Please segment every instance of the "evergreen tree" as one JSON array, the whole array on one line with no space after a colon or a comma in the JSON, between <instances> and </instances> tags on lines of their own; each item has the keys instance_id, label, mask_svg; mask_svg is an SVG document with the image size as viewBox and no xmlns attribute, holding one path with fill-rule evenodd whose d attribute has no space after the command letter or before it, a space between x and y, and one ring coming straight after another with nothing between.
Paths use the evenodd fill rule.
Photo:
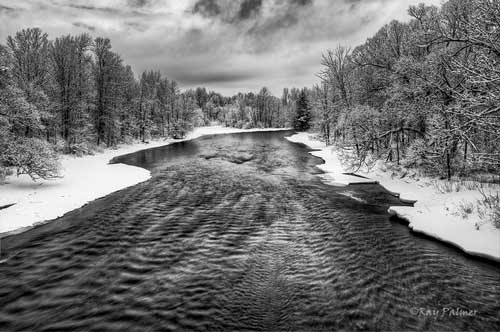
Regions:
<instances>
[{"instance_id":1,"label":"evergreen tree","mask_svg":"<svg viewBox=\"0 0 500 332\"><path fill-rule=\"evenodd\" d=\"M310 128L311 114L311 110L310 108L307 94L306 89L302 89L299 94L296 103L296 114L294 119L293 124L294 129L301 131L305 131Z\"/></svg>"}]
</instances>

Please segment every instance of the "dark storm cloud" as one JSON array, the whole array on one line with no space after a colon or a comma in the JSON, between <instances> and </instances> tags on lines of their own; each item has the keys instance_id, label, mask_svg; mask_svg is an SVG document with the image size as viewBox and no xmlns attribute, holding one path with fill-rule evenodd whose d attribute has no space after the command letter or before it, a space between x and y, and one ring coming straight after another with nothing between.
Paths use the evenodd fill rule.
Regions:
<instances>
[{"instance_id":1,"label":"dark storm cloud","mask_svg":"<svg viewBox=\"0 0 500 332\"><path fill-rule=\"evenodd\" d=\"M84 5L68 4L67 6L75 9L79 9L89 11L94 11L106 13L111 14L117 14L121 12L121 10L116 8L107 7L103 7Z\"/></svg>"},{"instance_id":2,"label":"dark storm cloud","mask_svg":"<svg viewBox=\"0 0 500 332\"><path fill-rule=\"evenodd\" d=\"M292 0L291 2L294 4L300 5L301 6L305 6L313 3L313 0Z\"/></svg>"},{"instance_id":3,"label":"dark storm cloud","mask_svg":"<svg viewBox=\"0 0 500 332\"><path fill-rule=\"evenodd\" d=\"M0 12L2 12L8 14L13 14L17 12L19 12L23 9L11 7L9 6L5 6L0 4Z\"/></svg>"},{"instance_id":4,"label":"dark storm cloud","mask_svg":"<svg viewBox=\"0 0 500 332\"><path fill-rule=\"evenodd\" d=\"M262 0L244 0L241 4L238 13L238 18L241 20L249 19L249 18L258 14L262 6Z\"/></svg>"},{"instance_id":5,"label":"dark storm cloud","mask_svg":"<svg viewBox=\"0 0 500 332\"><path fill-rule=\"evenodd\" d=\"M238 24L239 22L251 19L258 21L261 17L264 1L274 11L273 16L284 22L291 22L297 20L290 18L295 17L296 12L302 7L306 7L312 4L314 0L225 0L197 0L192 9L192 14L199 14L208 18L218 19L226 23ZM284 25L285 26L289 24L281 24L277 23L276 26ZM267 18L272 20L272 17Z\"/></svg>"},{"instance_id":6,"label":"dark storm cloud","mask_svg":"<svg viewBox=\"0 0 500 332\"><path fill-rule=\"evenodd\" d=\"M279 48L283 41L299 39L303 32L300 31L302 21L309 19L308 15L314 12L314 0L196 0L192 7L192 13L208 19L216 25L221 23L224 30L222 34L236 40L244 50L253 54L266 53L275 48ZM212 35L210 30L203 33L202 39L208 40L219 39ZM200 42L199 46L206 47L205 42ZM216 35L222 35L219 28ZM185 35L188 42L191 36ZM296 27L299 31L292 29Z\"/></svg>"},{"instance_id":7,"label":"dark storm cloud","mask_svg":"<svg viewBox=\"0 0 500 332\"><path fill-rule=\"evenodd\" d=\"M136 74L148 69L159 70L170 78L178 81L184 87L205 86L226 93L232 93L238 90L256 90L266 85L275 93L279 93L284 86L306 86L316 82L315 74L320 70L321 55L326 49L335 47L339 44L355 46L372 35L383 25L394 19L405 19L408 5L424 1L428 4L439 4L440 0L182 0L0 0L0 43L22 28L37 26L49 33L51 39L67 33L76 34L88 29L94 37L101 36L112 39L113 50L120 53L125 62L132 65Z\"/></svg>"},{"instance_id":8,"label":"dark storm cloud","mask_svg":"<svg viewBox=\"0 0 500 332\"><path fill-rule=\"evenodd\" d=\"M347 4L349 5L348 9L352 11L353 10L357 10L362 6L366 6L375 3L384 3L392 1L390 0L342 0Z\"/></svg>"},{"instance_id":9,"label":"dark storm cloud","mask_svg":"<svg viewBox=\"0 0 500 332\"><path fill-rule=\"evenodd\" d=\"M145 6L149 3L146 1L134 1L129 8L125 6L119 8L108 6L95 6L89 5L71 4L65 5L68 7L84 11L94 12L99 14L112 15L118 17L128 17L133 15L138 17L142 16L143 17L149 16L141 11L138 10Z\"/></svg>"},{"instance_id":10,"label":"dark storm cloud","mask_svg":"<svg viewBox=\"0 0 500 332\"><path fill-rule=\"evenodd\" d=\"M15 9L11 7L0 5L0 11L10 12L15 11Z\"/></svg>"},{"instance_id":11,"label":"dark storm cloud","mask_svg":"<svg viewBox=\"0 0 500 332\"><path fill-rule=\"evenodd\" d=\"M90 31L95 31L96 29L96 27L91 25L86 24L81 22L75 22L74 21L73 26L86 29Z\"/></svg>"},{"instance_id":12,"label":"dark storm cloud","mask_svg":"<svg viewBox=\"0 0 500 332\"><path fill-rule=\"evenodd\" d=\"M280 3L284 2L287 4L284 6L280 6L278 11L277 9L271 17L264 21L260 24L256 24L250 32L254 32L267 34L276 30L284 29L289 27L298 23L300 15L308 6L312 5L313 1L311 0L292 0L288 2L282 0L277 2Z\"/></svg>"},{"instance_id":13,"label":"dark storm cloud","mask_svg":"<svg viewBox=\"0 0 500 332\"><path fill-rule=\"evenodd\" d=\"M173 72L171 75L175 80L183 82L190 85L200 85L215 84L224 82L228 83L245 80L251 79L256 77L256 75L252 73L247 72L221 71L216 71L210 70L205 72L203 71L194 72L186 71Z\"/></svg>"},{"instance_id":14,"label":"dark storm cloud","mask_svg":"<svg viewBox=\"0 0 500 332\"><path fill-rule=\"evenodd\" d=\"M149 5L151 1L149 0L128 0L127 3L132 7L143 7Z\"/></svg>"},{"instance_id":15,"label":"dark storm cloud","mask_svg":"<svg viewBox=\"0 0 500 332\"><path fill-rule=\"evenodd\" d=\"M256 22L247 32L254 35L264 36L268 36L273 33L279 30L289 28L295 25L299 22L299 10L295 6L290 6L270 17L266 19Z\"/></svg>"},{"instance_id":16,"label":"dark storm cloud","mask_svg":"<svg viewBox=\"0 0 500 332\"><path fill-rule=\"evenodd\" d=\"M207 17L214 17L219 15L222 11L222 10L217 0L200 0L195 3L195 4L192 11L194 14L200 14Z\"/></svg>"},{"instance_id":17,"label":"dark storm cloud","mask_svg":"<svg viewBox=\"0 0 500 332\"><path fill-rule=\"evenodd\" d=\"M147 30L148 26L145 24L139 22L127 21L124 24L129 28L133 30L140 31L138 32L143 32Z\"/></svg>"}]
</instances>

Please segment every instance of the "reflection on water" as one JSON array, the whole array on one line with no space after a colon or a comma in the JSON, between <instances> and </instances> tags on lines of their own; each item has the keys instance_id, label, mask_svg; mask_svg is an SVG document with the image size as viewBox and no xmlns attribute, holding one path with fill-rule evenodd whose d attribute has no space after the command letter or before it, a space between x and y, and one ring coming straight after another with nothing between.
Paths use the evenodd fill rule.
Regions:
<instances>
[{"instance_id":1,"label":"reflection on water","mask_svg":"<svg viewBox=\"0 0 500 332\"><path fill-rule=\"evenodd\" d=\"M390 221L386 212L388 205L398 204L397 200L376 185L362 185L339 188L326 185L319 181L315 165L322 161L309 155L306 149L283 139L284 133L273 132L214 136L135 153L115 160L152 169L155 176L151 180L109 196L105 206L91 205L82 211L87 216L82 223L49 237L37 239L0 266L0 330L42 330L149 331L180 330L191 331L248 330L271 331L394 330L499 330L500 269L492 265L476 262L443 245L413 236L406 227ZM456 308L477 310L476 316L427 315L422 309Z\"/></svg>"}]
</instances>

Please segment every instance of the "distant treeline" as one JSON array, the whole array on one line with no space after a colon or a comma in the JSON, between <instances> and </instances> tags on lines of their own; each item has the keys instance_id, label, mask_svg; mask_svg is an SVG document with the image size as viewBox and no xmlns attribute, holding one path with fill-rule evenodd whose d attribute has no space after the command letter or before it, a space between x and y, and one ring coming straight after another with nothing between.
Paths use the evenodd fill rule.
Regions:
<instances>
[{"instance_id":1,"label":"distant treeline","mask_svg":"<svg viewBox=\"0 0 500 332\"><path fill-rule=\"evenodd\" d=\"M314 114L314 125L321 131L326 142L338 144L352 149L357 166L379 159L392 161L440 173L448 178L457 173L469 174L473 171L500 172L500 0L451 0L439 7L422 5L412 6L407 10L412 19L407 23L394 21L383 27L363 44L353 49L340 46L325 53L322 60L323 70L320 74L321 84L315 87L310 93Z\"/></svg>"}]
</instances>

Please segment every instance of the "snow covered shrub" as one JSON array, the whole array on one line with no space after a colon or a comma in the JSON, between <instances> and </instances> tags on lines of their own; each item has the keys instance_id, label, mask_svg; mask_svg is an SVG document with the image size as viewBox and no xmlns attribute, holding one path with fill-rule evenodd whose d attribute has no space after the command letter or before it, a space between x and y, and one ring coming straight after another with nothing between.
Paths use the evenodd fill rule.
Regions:
<instances>
[{"instance_id":1,"label":"snow covered shrub","mask_svg":"<svg viewBox=\"0 0 500 332\"><path fill-rule=\"evenodd\" d=\"M179 121L174 123L170 131L170 136L175 139L180 139L184 138L187 133L191 130L192 130L192 124L186 121L181 120Z\"/></svg>"},{"instance_id":2,"label":"snow covered shrub","mask_svg":"<svg viewBox=\"0 0 500 332\"><path fill-rule=\"evenodd\" d=\"M492 208L491 213L492 220L495 227L500 229L500 204L497 204L496 206Z\"/></svg>"},{"instance_id":3,"label":"snow covered shrub","mask_svg":"<svg viewBox=\"0 0 500 332\"><path fill-rule=\"evenodd\" d=\"M252 127L252 123L250 122L246 122L242 127L242 129L251 129Z\"/></svg>"},{"instance_id":4,"label":"snow covered shrub","mask_svg":"<svg viewBox=\"0 0 500 332\"><path fill-rule=\"evenodd\" d=\"M4 165L4 167L10 167L15 169L17 175L26 174L30 176L33 180L54 178L59 176L59 169L60 167L57 154L49 143L43 140L36 138L19 138L4 147L4 151L0 156L0 164Z\"/></svg>"},{"instance_id":5,"label":"snow covered shrub","mask_svg":"<svg viewBox=\"0 0 500 332\"><path fill-rule=\"evenodd\" d=\"M495 227L500 229L500 192L498 191L485 192L483 189L478 189L482 196L482 199L478 200L478 204L477 208L478 210L479 216L483 221L487 222L491 222Z\"/></svg>"},{"instance_id":6,"label":"snow covered shrub","mask_svg":"<svg viewBox=\"0 0 500 332\"><path fill-rule=\"evenodd\" d=\"M6 167L4 167L0 165L0 184L4 183L6 177L12 174L12 170Z\"/></svg>"},{"instance_id":7,"label":"snow covered shrub","mask_svg":"<svg viewBox=\"0 0 500 332\"><path fill-rule=\"evenodd\" d=\"M234 126L236 128L242 129L246 125L245 121L239 120L239 122L238 120Z\"/></svg>"},{"instance_id":8,"label":"snow covered shrub","mask_svg":"<svg viewBox=\"0 0 500 332\"><path fill-rule=\"evenodd\" d=\"M475 183L475 184L469 181L465 181L455 178L449 180L439 179L435 179L430 182L435 187L438 192L445 193L459 192L469 190L474 190L481 186L482 184Z\"/></svg>"},{"instance_id":9,"label":"snow covered shrub","mask_svg":"<svg viewBox=\"0 0 500 332\"><path fill-rule=\"evenodd\" d=\"M424 139L418 138L413 141L409 146L406 152L406 156L402 162L403 166L411 168L416 168L421 169L424 173L436 175L437 173L442 174L442 165L440 165L440 158L439 153L435 151L428 145Z\"/></svg>"},{"instance_id":10,"label":"snow covered shrub","mask_svg":"<svg viewBox=\"0 0 500 332\"><path fill-rule=\"evenodd\" d=\"M193 120L193 125L196 127L204 126L208 125L208 120L204 118L203 112L200 107L194 111Z\"/></svg>"},{"instance_id":11,"label":"snow covered shrub","mask_svg":"<svg viewBox=\"0 0 500 332\"><path fill-rule=\"evenodd\" d=\"M415 139L408 148L406 156L403 161L403 165L407 167L421 167L426 163L427 159L427 147L425 141L422 139Z\"/></svg>"},{"instance_id":12,"label":"snow covered shrub","mask_svg":"<svg viewBox=\"0 0 500 332\"><path fill-rule=\"evenodd\" d=\"M260 122L259 120L256 124L255 128L265 128L264 122L263 124L261 121Z\"/></svg>"},{"instance_id":13,"label":"snow covered shrub","mask_svg":"<svg viewBox=\"0 0 500 332\"><path fill-rule=\"evenodd\" d=\"M67 152L78 156L86 155L90 155L94 154L95 147L91 143L87 142L83 141L85 142L82 142L71 144L67 147ZM131 141L127 142L130 143Z\"/></svg>"},{"instance_id":14,"label":"snow covered shrub","mask_svg":"<svg viewBox=\"0 0 500 332\"><path fill-rule=\"evenodd\" d=\"M457 208L458 213L463 219L467 219L474 211L474 206L472 202L464 201L463 200L459 202Z\"/></svg>"},{"instance_id":15,"label":"snow covered shrub","mask_svg":"<svg viewBox=\"0 0 500 332\"><path fill-rule=\"evenodd\" d=\"M358 155L355 149L351 147L343 147L339 145L338 155L342 163L346 169L350 172L356 173L361 169L368 171L372 169L375 165L376 160L372 158L367 153L367 151L363 151L363 155Z\"/></svg>"}]
</instances>

